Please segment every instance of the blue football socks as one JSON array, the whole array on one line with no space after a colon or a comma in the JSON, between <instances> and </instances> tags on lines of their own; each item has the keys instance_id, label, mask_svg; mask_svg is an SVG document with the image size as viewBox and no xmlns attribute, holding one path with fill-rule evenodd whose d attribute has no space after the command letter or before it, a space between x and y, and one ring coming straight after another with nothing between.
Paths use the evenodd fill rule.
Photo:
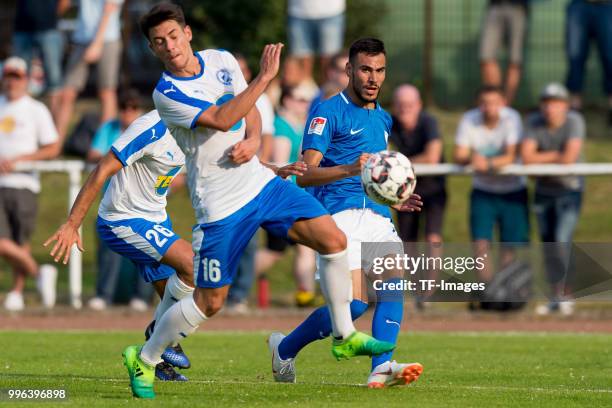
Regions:
<instances>
[{"instance_id":1,"label":"blue football socks","mask_svg":"<svg viewBox=\"0 0 612 408\"><path fill-rule=\"evenodd\" d=\"M328 337L332 331L332 324L330 314L327 306L322 306L309 315L303 322L281 341L278 347L278 354L281 359L294 358L300 350L312 342ZM352 321L358 318L367 310L368 304L358 300L353 300L350 305Z\"/></svg>"},{"instance_id":2,"label":"blue football socks","mask_svg":"<svg viewBox=\"0 0 612 408\"><path fill-rule=\"evenodd\" d=\"M372 322L372 336L378 340L390 342L396 344L403 316L403 291L399 290L388 290L377 290L377 301ZM372 369L385 362L390 360L392 356L392 352L388 352L377 356L372 356ZM384 282L386 283L399 283L401 279L395 278Z\"/></svg>"}]
</instances>

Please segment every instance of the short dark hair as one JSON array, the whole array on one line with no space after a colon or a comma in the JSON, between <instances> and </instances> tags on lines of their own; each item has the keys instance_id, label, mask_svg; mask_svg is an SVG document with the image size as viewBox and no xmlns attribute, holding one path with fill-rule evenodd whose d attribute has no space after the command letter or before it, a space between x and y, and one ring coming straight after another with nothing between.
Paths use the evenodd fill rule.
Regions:
<instances>
[{"instance_id":1,"label":"short dark hair","mask_svg":"<svg viewBox=\"0 0 612 408\"><path fill-rule=\"evenodd\" d=\"M495 85L484 85L480 87L478 91L477 96L478 97L482 96L483 94L492 93L497 93L503 96L503 90L501 86Z\"/></svg>"},{"instance_id":2,"label":"short dark hair","mask_svg":"<svg viewBox=\"0 0 612 408\"><path fill-rule=\"evenodd\" d=\"M381 53L386 55L386 52L383 41L375 38L363 38L358 40L357 40L350 46L349 53L349 60L352 64L354 62L354 58L360 53L364 53L371 56L381 54Z\"/></svg>"},{"instance_id":3,"label":"short dark hair","mask_svg":"<svg viewBox=\"0 0 612 408\"><path fill-rule=\"evenodd\" d=\"M118 101L119 109L123 111L128 108L135 109L142 109L142 99L140 93L134 88L129 88L119 94Z\"/></svg>"},{"instance_id":4,"label":"short dark hair","mask_svg":"<svg viewBox=\"0 0 612 408\"><path fill-rule=\"evenodd\" d=\"M149 40L149 30L168 20L174 20L183 28L186 24L185 15L180 5L167 2L163 2L155 5L143 16L141 18L139 23L142 34Z\"/></svg>"}]
</instances>

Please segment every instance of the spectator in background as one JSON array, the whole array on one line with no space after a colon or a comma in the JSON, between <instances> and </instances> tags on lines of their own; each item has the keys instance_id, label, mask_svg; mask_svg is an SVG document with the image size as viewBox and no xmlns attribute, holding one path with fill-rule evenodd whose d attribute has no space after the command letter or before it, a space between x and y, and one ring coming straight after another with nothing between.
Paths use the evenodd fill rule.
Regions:
<instances>
[{"instance_id":1,"label":"spectator in background","mask_svg":"<svg viewBox=\"0 0 612 408\"><path fill-rule=\"evenodd\" d=\"M299 160L304 129L308 114L308 108L315 95L312 88L304 84L293 87L284 87L281 97L281 105L275 118L274 123L275 130L274 141L273 161L278 164L293 163ZM316 268L314 250L299 244L295 244L296 251L293 267L297 290L295 296L296 305L300 307L316 306L314 273ZM279 260L290 243L284 239L266 232L267 238L266 248L257 251L256 260L256 269L258 275L264 272Z\"/></svg>"},{"instance_id":2,"label":"spectator in background","mask_svg":"<svg viewBox=\"0 0 612 408\"><path fill-rule=\"evenodd\" d=\"M567 243L569 246L559 245L544 249L547 275L553 291L549 305L540 305L535 311L541 315L560 310L562 314L568 315L573 313L574 305L573 301L563 301L564 291L567 287L565 279L570 255L570 247L580 211L584 181L581 176L549 176L536 178L534 205L533 209L537 217L541 241L545 242ZM540 98L540 111L529 116L526 121L524 139L521 149L522 160L526 164L556 163L561 164L571 164L583 161L582 151L585 134L585 124L581 114L569 110L569 94L566 88L560 84L552 83L543 88Z\"/></svg>"},{"instance_id":3,"label":"spectator in background","mask_svg":"<svg viewBox=\"0 0 612 408\"><path fill-rule=\"evenodd\" d=\"M79 0L79 10L76 28L72 39L73 43L73 49L68 60L65 79L61 97L61 105L56 117L56 121L61 141L66 137L75 101L87 82L90 65L95 64L97 69L97 84L101 107L100 124L117 117L117 99L116 90L118 82L122 45L120 27L120 14L123 0Z\"/></svg>"},{"instance_id":4,"label":"spectator in background","mask_svg":"<svg viewBox=\"0 0 612 408\"><path fill-rule=\"evenodd\" d=\"M310 105L309 112L312 112L317 105L323 101L337 94L348 86L348 81L349 79L346 73L346 65L348 62L348 53L344 51L336 54L332 56L328 65L325 71L325 81Z\"/></svg>"},{"instance_id":5,"label":"spectator in background","mask_svg":"<svg viewBox=\"0 0 612 408\"><path fill-rule=\"evenodd\" d=\"M332 55L341 51L344 41L346 0L288 0L288 25L287 29L290 52L292 56L299 58L305 77L313 77L314 55L320 56L321 72L324 73Z\"/></svg>"},{"instance_id":6,"label":"spectator in background","mask_svg":"<svg viewBox=\"0 0 612 408\"><path fill-rule=\"evenodd\" d=\"M119 117L102 124L94 136L87 158L89 162L97 164L110 149L112 145L134 120L143 115L142 100L137 90L129 89L119 96ZM106 246L102 240L98 240L97 263L98 272L97 276L95 297L89 300L88 305L91 309L100 311L106 309L108 305L112 304L118 280L121 272L122 266L126 264L123 257ZM147 307L146 299L150 297L150 288L138 273L133 299L130 302L130 307L137 311L145 311ZM108 186L108 181L104 187L104 192Z\"/></svg>"},{"instance_id":7,"label":"spectator in background","mask_svg":"<svg viewBox=\"0 0 612 408\"><path fill-rule=\"evenodd\" d=\"M584 85L585 66L589 53L591 39L596 40L602 64L604 91L608 98L608 125L612 127L612 0L573 0L568 4L566 23L566 52L568 60L567 86L571 94L571 107L578 110L582 109L582 93Z\"/></svg>"},{"instance_id":8,"label":"spectator in background","mask_svg":"<svg viewBox=\"0 0 612 408\"><path fill-rule=\"evenodd\" d=\"M423 110L421 97L417 88L411 85L405 84L399 86L394 92L392 105L393 123L389 141L396 149L405 155L414 163L438 164L443 162L443 143L436 119L428 113ZM424 224L424 237L428 244L427 251L431 257L442 257L441 241L444 211L447 199L444 176L418 177L415 193L421 195L424 204L422 213L397 212L397 219L399 234L403 242L418 242L420 224ZM415 298L417 309L423 309L426 293L417 292ZM439 271L417 271L422 275L422 279L435 279Z\"/></svg>"},{"instance_id":9,"label":"spectator in background","mask_svg":"<svg viewBox=\"0 0 612 408\"><path fill-rule=\"evenodd\" d=\"M248 301L249 294L253 285L255 276L255 260L258 244L258 236L256 233L244 249L232 284L231 284L225 309L230 314L246 314L249 312ZM257 100L256 105L261 117L262 123L261 145L258 155L259 159L264 162L272 162L274 125L274 109L267 94L263 93ZM252 73L244 56L238 53L235 55L247 84L252 80Z\"/></svg>"},{"instance_id":10,"label":"spectator in background","mask_svg":"<svg viewBox=\"0 0 612 408\"><path fill-rule=\"evenodd\" d=\"M501 87L484 86L478 93L478 108L466 112L459 123L455 143L454 158L457 163L463 165L471 165L475 172L470 200L470 229L475 248L476 256L482 256L488 252L493 238L494 227L498 224L500 242L505 243L517 243L528 242L529 230L526 183L523 177L495 175L496 171L509 164L515 163L519 157L518 146L521 138L522 126L520 115L514 110L506 106ZM481 273L481 278L488 281L493 277L489 256L484 269ZM501 265L506 267L513 259L513 251L503 251Z\"/></svg>"},{"instance_id":11,"label":"spectator in background","mask_svg":"<svg viewBox=\"0 0 612 408\"><path fill-rule=\"evenodd\" d=\"M528 22L528 0L489 0L481 34L480 55L482 84L503 87L506 100L509 106L514 99L520 82L525 40ZM499 50L506 37L508 41L509 62L504 82L501 69L497 59Z\"/></svg>"},{"instance_id":12,"label":"spectator in background","mask_svg":"<svg viewBox=\"0 0 612 408\"><path fill-rule=\"evenodd\" d=\"M14 24L13 45L13 55L23 58L30 68L35 51L41 56L45 78L45 87L49 97L49 104L54 117L59 109L59 92L62 82L62 59L64 48L64 39L62 34L58 29L58 18L70 7L70 0L22 0L18 1Z\"/></svg>"},{"instance_id":13,"label":"spectator in background","mask_svg":"<svg viewBox=\"0 0 612 408\"><path fill-rule=\"evenodd\" d=\"M52 265L43 265L40 269L32 256L29 242L35 227L37 212L37 195L40 191L40 182L37 174L29 172L14 172L15 166L18 162L51 159L57 156L60 151L57 132L50 113L44 104L31 98L27 93L28 85L27 63L19 57L11 57L4 62L2 72L2 89L3 93L0 97L0 256L12 266L15 279L14 286L5 299L4 305L6 309L13 311L23 310L24 306L23 292L26 275L38 278L38 288L41 294L43 305L48 308L54 306L57 271Z\"/></svg>"},{"instance_id":14,"label":"spectator in background","mask_svg":"<svg viewBox=\"0 0 612 408\"><path fill-rule=\"evenodd\" d=\"M392 107L393 121L390 142L414 163L438 164L443 162L443 144L436 119L422 109L422 102L418 89L411 85L401 85L395 90ZM421 196L425 204L422 213L398 212L398 221L400 237L406 242L418 242L419 220L425 217L425 240L430 243L441 243L443 218L446 201L445 176L435 176L433 177L419 177L415 192Z\"/></svg>"}]
</instances>

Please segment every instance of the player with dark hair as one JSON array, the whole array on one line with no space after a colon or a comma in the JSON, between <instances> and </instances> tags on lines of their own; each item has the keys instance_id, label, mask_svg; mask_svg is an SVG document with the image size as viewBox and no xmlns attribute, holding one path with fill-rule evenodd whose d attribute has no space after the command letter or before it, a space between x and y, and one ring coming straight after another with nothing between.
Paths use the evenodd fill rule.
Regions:
<instances>
[{"instance_id":1,"label":"player with dark hair","mask_svg":"<svg viewBox=\"0 0 612 408\"><path fill-rule=\"evenodd\" d=\"M321 253L321 287L327 301L333 325L332 353L338 359L361 355L376 355L392 350L394 345L356 331L353 325L350 312L351 292L351 276L347 265L346 238L320 203L300 188L277 177L273 170L259 162L255 155L260 143L261 121L255 103L279 70L282 44L269 44L263 49L259 73L248 86L233 55L226 51L209 49L194 53L191 47L192 30L185 22L180 6L163 3L153 7L142 19L141 27L153 52L164 64L166 69L156 86L153 96L156 108L186 157L187 179L197 220L193 235L195 289L193 297L184 298L168 310L159 321L151 338L142 346L128 346L124 352L124 362L128 370L133 395L143 398L153 398L154 367L167 346L191 334L222 307L235 274L238 260L245 246L260 226L273 233L311 247ZM295 165L294 174L301 175L304 167Z\"/></svg>"},{"instance_id":2,"label":"player with dark hair","mask_svg":"<svg viewBox=\"0 0 612 408\"><path fill-rule=\"evenodd\" d=\"M302 150L308 170L296 180L300 186L314 187L314 194L331 214L339 228L347 235L349 267L353 276L354 299L351 303L352 318L356 319L366 311L368 298L364 275L370 271L368 265L363 265L361 244L365 242L398 243L401 249L401 240L398 236L393 225L389 208L373 201L365 194L360 181L361 170L369 155L386 149L392 122L390 115L382 109L377 101L380 89L385 79L386 63L386 54L383 42L372 37L355 41L350 48L346 72L349 78L349 85L341 93L321 103L312 113L303 139ZM272 367L275 380L281 382L296 382L295 359L301 349L312 342L329 336L331 329L329 312L324 308L318 308L305 321L286 337L280 333L273 333L268 341L272 357ZM400 329L403 311L403 293L398 290L379 290L372 324L372 335L379 340L395 343ZM391 352L372 357L372 370L368 379L368 387L380 388L411 383L419 377L423 369L419 363L401 364L391 360ZM412 195L406 203L394 207L401 211L419 211L422 204L418 195ZM380 276L389 283L401 281L401 271L396 271L388 276ZM388 246L380 245L381 250L388 250Z\"/></svg>"}]
</instances>

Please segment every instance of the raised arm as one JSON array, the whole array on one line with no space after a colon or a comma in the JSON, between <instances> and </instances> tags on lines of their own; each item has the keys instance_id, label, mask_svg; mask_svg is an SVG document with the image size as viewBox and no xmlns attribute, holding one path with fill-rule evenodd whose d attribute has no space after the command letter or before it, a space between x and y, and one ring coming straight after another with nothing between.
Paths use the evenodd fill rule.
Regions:
<instances>
[{"instance_id":1,"label":"raised arm","mask_svg":"<svg viewBox=\"0 0 612 408\"><path fill-rule=\"evenodd\" d=\"M83 245L78 230L91 206L107 179L118 172L123 166L113 152L108 152L88 177L85 183L81 189L72 207L67 221L62 225L58 229L43 245L46 247L55 240L56 242L50 252L56 263L64 256L63 263L67 265L70 255L71 246L76 243L79 250L83 251Z\"/></svg>"},{"instance_id":2,"label":"raised arm","mask_svg":"<svg viewBox=\"0 0 612 408\"><path fill-rule=\"evenodd\" d=\"M277 75L280 65L280 57L283 43L267 44L262 53L260 64L260 71L256 78L252 81L246 89L229 101L219 106L211 105L197 118L196 125L202 127L211 128L223 131L227 131L237 122L246 116L254 106L257 100L263 93L272 79Z\"/></svg>"}]
</instances>

